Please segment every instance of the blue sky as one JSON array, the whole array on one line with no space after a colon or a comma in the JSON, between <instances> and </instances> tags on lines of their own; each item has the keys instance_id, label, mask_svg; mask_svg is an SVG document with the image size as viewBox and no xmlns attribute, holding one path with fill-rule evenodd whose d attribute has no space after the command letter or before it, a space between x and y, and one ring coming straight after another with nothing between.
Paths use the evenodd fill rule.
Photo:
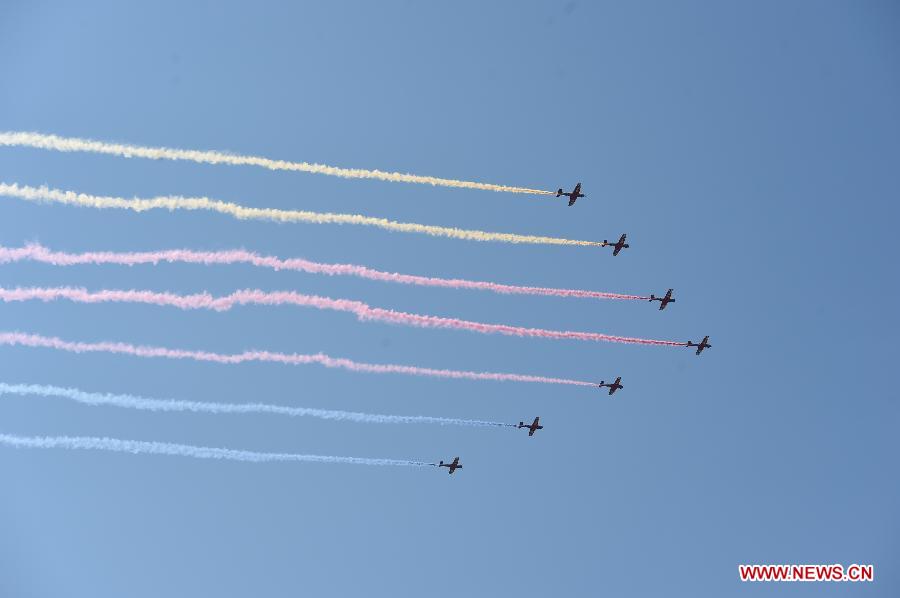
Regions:
<instances>
[{"instance_id":1,"label":"blue sky","mask_svg":"<svg viewBox=\"0 0 900 598\"><path fill-rule=\"evenodd\" d=\"M256 465L84 452L0 450L0 594L19 597L73 596L520 595L897 595L900 485L896 475L898 405L895 386L897 161L900 144L899 13L891 2L491 3L151 4L6 2L0 8L0 128L189 148L201 148L552 189L582 180L588 197L569 210L561 200L266 171L0 148L0 180L111 195L200 194L256 206L348 212L460 227L593 239L628 233L633 247L617 258L592 249L469 243L349 227L240 222L210 213L116 213L0 200L0 243L14 247L30 240L68 251L234 248L420 274L645 294L675 287L678 302L662 313L647 304L493 296L236 267L52 267L25 263L0 267L2 285L59 285L222 293L241 288L287 289L362 300L375 306L494 322L681 340L710 335L714 348L698 359L689 350L496 337L358 322L349 315L286 307L197 314L137 305L18 304L0 307L0 327L82 340L113 340L230 352L251 348L331 354L366 361L593 378L622 375L627 388L613 399L590 389L419 379L262 364L235 367L0 347L0 379L163 398L275 404L514 421L540 415L547 427L533 439L513 430L368 425L247 415L153 414L15 397L0 400L1 431L21 435L93 435L272 451L436 460L459 455L467 467L452 478L432 470L303 464ZM874 563L873 585L741 585L736 566L741 563Z\"/></svg>"}]
</instances>

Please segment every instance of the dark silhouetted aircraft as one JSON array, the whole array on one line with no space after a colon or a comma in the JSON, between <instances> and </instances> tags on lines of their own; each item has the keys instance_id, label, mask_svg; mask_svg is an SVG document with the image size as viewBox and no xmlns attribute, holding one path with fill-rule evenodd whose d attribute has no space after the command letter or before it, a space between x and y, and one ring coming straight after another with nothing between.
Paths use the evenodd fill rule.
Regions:
<instances>
[{"instance_id":1,"label":"dark silhouetted aircraft","mask_svg":"<svg viewBox=\"0 0 900 598\"><path fill-rule=\"evenodd\" d=\"M598 385L600 388L607 387L609 388L608 394L611 396L618 390L625 387L621 383L621 375L612 383L606 383L603 381Z\"/></svg>"},{"instance_id":2,"label":"dark silhouetted aircraft","mask_svg":"<svg viewBox=\"0 0 900 598\"><path fill-rule=\"evenodd\" d=\"M534 421L529 425L524 424L521 420L518 425L518 429L526 428L529 430L528 435L532 437L537 430L543 429L543 425L539 425L539 417L535 417Z\"/></svg>"},{"instance_id":3,"label":"dark silhouetted aircraft","mask_svg":"<svg viewBox=\"0 0 900 598\"><path fill-rule=\"evenodd\" d=\"M709 336L708 335L699 343L695 343L688 341L686 345L688 347L697 347L696 355L700 355L703 350L712 346L712 345L708 343Z\"/></svg>"},{"instance_id":4,"label":"dark silhouetted aircraft","mask_svg":"<svg viewBox=\"0 0 900 598\"><path fill-rule=\"evenodd\" d=\"M565 193L562 188L559 188L555 197L559 197L564 195L569 197L568 207L574 205L577 199L586 196L580 192L582 185L579 181L571 193Z\"/></svg>"},{"instance_id":5,"label":"dark silhouetted aircraft","mask_svg":"<svg viewBox=\"0 0 900 598\"><path fill-rule=\"evenodd\" d=\"M614 244L609 243L607 240L602 241L604 246L613 245L614 247L613 255L616 257L623 248L629 248L629 244L626 243L626 234L622 234L618 242Z\"/></svg>"},{"instance_id":6,"label":"dark silhouetted aircraft","mask_svg":"<svg viewBox=\"0 0 900 598\"><path fill-rule=\"evenodd\" d=\"M672 298L673 289L668 289L668 290L664 297L656 297L655 295L651 294L649 301L660 301L660 305L659 310L664 310L668 303L675 302L675 298Z\"/></svg>"},{"instance_id":7,"label":"dark silhouetted aircraft","mask_svg":"<svg viewBox=\"0 0 900 598\"><path fill-rule=\"evenodd\" d=\"M460 469L464 467L459 463L459 457L455 457L455 458L450 464L446 464L442 461L439 462L439 467L446 467L449 469L448 473L453 474L456 469Z\"/></svg>"}]
</instances>

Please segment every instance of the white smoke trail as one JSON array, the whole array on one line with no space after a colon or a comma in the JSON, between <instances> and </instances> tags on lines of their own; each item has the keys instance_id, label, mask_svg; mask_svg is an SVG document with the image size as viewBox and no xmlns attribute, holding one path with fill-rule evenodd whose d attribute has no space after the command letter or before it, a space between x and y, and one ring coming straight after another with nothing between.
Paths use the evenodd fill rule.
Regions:
<instances>
[{"instance_id":1,"label":"white smoke trail","mask_svg":"<svg viewBox=\"0 0 900 598\"><path fill-rule=\"evenodd\" d=\"M86 392L76 389L45 385L23 384L11 384L0 382L0 395L43 396L64 398L92 406L111 406L159 412L190 412L216 414L246 414L251 413L314 417L329 420L365 423L404 424L430 424L481 427L516 427L515 424L465 419L422 416L403 416L284 406L256 403L233 404L223 403L145 398L131 395Z\"/></svg>"},{"instance_id":2,"label":"white smoke trail","mask_svg":"<svg viewBox=\"0 0 900 598\"><path fill-rule=\"evenodd\" d=\"M551 191L512 186L492 184L365 169L350 169L310 163L267 159L262 157L237 155L216 151L187 150L158 147L136 146L29 132L0 132L0 146L11 146L28 147L68 152L90 152L128 158L133 157L152 159L180 160L211 164L242 165L258 166L272 170L308 172L345 178L372 179L393 182L428 184L438 186L475 189L524 194L553 195Z\"/></svg>"},{"instance_id":3,"label":"white smoke trail","mask_svg":"<svg viewBox=\"0 0 900 598\"><path fill-rule=\"evenodd\" d=\"M0 433L0 444L16 448L29 448L81 450L100 450L138 454L152 454L238 461L252 463L275 462L302 462L335 463L384 466L411 466L415 467L436 466L438 464L412 460L351 457L284 453L265 453L231 449L193 446L173 443L125 440L102 437L26 437Z\"/></svg>"},{"instance_id":4,"label":"white smoke trail","mask_svg":"<svg viewBox=\"0 0 900 598\"><path fill-rule=\"evenodd\" d=\"M491 232L406 222L399 222L386 219L355 214L323 213L307 211L266 208L254 208L204 197L187 198L178 196L164 196L147 199L100 196L48 188L14 184L0 183L0 195L36 202L44 201L100 209L122 209L140 212L157 209L180 210L204 210L228 215L240 220L260 220L290 223L325 224L345 224L369 226L395 232L415 233L462 240L519 244L531 244L605 247L609 243L541 236Z\"/></svg>"}]
</instances>

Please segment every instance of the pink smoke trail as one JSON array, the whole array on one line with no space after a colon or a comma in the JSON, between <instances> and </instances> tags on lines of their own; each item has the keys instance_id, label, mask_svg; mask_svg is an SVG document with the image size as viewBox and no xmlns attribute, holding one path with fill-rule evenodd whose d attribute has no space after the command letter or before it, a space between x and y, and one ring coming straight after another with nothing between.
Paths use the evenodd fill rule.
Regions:
<instances>
[{"instance_id":1,"label":"pink smoke trail","mask_svg":"<svg viewBox=\"0 0 900 598\"><path fill-rule=\"evenodd\" d=\"M139 346L126 343L104 341L92 343L67 341L59 338L16 332L0 332L0 345L48 348L78 353L97 352L131 355L141 357L162 357L172 359L187 359L225 364L236 364L255 361L297 365L306 364L318 364L330 368L340 368L356 372L373 373L390 373L441 378L538 383L583 386L597 386L591 382L570 379L503 373L481 372L425 368L403 365L362 363L342 358L334 358L324 354L289 354L255 350L234 354L221 354L212 352L172 349L163 347Z\"/></svg>"},{"instance_id":2,"label":"pink smoke trail","mask_svg":"<svg viewBox=\"0 0 900 598\"><path fill-rule=\"evenodd\" d=\"M182 309L207 309L226 312L236 306L249 304L274 306L291 305L352 313L361 321L379 321L423 328L445 328L470 331L485 334L497 333L511 336L550 339L567 339L649 345L684 346L682 342L627 337L588 332L562 331L477 322L459 319L409 313L372 307L362 302L303 294L290 291L265 292L260 290L240 290L222 297L214 297L207 293L186 295L138 290L103 290L95 292L70 287L7 289L0 287L0 300L7 302L34 300L49 301L63 299L84 303L124 302L176 307Z\"/></svg>"},{"instance_id":3,"label":"pink smoke trail","mask_svg":"<svg viewBox=\"0 0 900 598\"><path fill-rule=\"evenodd\" d=\"M9 248L0 246L0 263L30 260L60 266L83 264L113 264L124 265L157 264L161 262L177 262L208 265L244 263L276 270L290 270L318 274L352 276L379 281L422 286L458 289L483 290L501 294L518 294L598 299L649 300L647 296L581 290L510 285L497 283L459 279L450 279L385 272L358 265L319 263L299 258L284 259L272 256L263 256L243 250L204 252L188 250L169 250L149 252L89 252L77 254L52 251L38 244L29 244L22 248Z\"/></svg>"}]
</instances>

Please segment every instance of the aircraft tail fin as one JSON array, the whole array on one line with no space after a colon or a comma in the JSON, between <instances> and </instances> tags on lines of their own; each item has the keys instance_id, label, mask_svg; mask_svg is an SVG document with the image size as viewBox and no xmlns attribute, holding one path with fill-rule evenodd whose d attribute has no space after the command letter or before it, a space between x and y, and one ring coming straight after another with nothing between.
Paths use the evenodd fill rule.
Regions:
<instances>
[{"instance_id":1,"label":"aircraft tail fin","mask_svg":"<svg viewBox=\"0 0 900 598\"><path fill-rule=\"evenodd\" d=\"M563 193L563 189L561 188L559 188L556 194L556 197L560 197Z\"/></svg>"}]
</instances>

